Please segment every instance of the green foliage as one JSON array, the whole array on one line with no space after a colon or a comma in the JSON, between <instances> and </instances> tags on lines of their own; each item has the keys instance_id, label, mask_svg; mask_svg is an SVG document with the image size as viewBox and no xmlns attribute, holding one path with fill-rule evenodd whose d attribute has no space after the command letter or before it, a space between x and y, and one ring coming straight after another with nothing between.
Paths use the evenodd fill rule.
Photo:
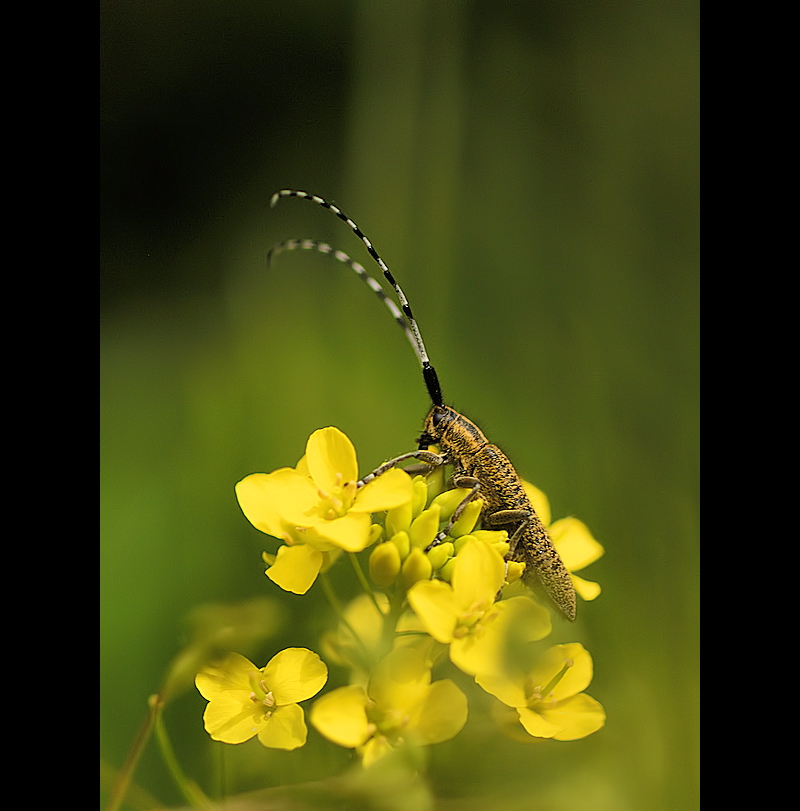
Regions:
<instances>
[{"instance_id":1,"label":"green foliage","mask_svg":"<svg viewBox=\"0 0 800 811\"><path fill-rule=\"evenodd\" d=\"M268 596L285 620L268 640L251 639L250 655L263 662L283 646L316 646L325 626L320 594L300 598L271 589L261 563L262 542L237 507L232 485L250 473L291 463L312 429L337 424L355 441L363 470L413 447L428 405L415 357L387 314L351 273L318 255L291 255L267 273L263 258L273 242L292 237L323 238L368 263L350 231L310 205L268 210L269 195L280 187L306 188L342 203L376 244L411 300L447 398L508 453L522 475L545 486L556 513L585 519L607 553L592 569L605 591L577 621L595 659L592 691L609 713L606 727L580 743L520 744L467 724L461 736L431 751L427 781L414 781L409 793L487 809L541 808L648 811L698 807L698 460L697 7L690 3L304 3L104 4L102 5L103 179L101 384L101 756L112 772L121 767L170 663L187 641L181 618L201 603L233 604ZM340 779L347 758L315 736L297 753L271 752L251 741L219 763L202 728L203 698L188 691L174 700L166 718L177 760L208 794ZM139 762L130 808L184 803L151 746ZM375 788L360 775L342 779L342 807L379 808ZM390 793L401 809L406 798L398 787Z\"/></svg>"}]
</instances>

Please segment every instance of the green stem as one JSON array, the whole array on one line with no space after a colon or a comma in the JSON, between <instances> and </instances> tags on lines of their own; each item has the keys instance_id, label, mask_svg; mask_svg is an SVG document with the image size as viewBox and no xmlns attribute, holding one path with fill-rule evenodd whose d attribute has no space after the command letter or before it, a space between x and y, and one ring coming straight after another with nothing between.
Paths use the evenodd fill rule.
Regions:
<instances>
[{"instance_id":1,"label":"green stem","mask_svg":"<svg viewBox=\"0 0 800 811\"><path fill-rule=\"evenodd\" d=\"M383 613L378 603L374 592L371 587L361 566L358 556L354 553L348 553L357 578L365 592L368 594L379 614L382 615Z\"/></svg>"},{"instance_id":2,"label":"green stem","mask_svg":"<svg viewBox=\"0 0 800 811\"><path fill-rule=\"evenodd\" d=\"M319 579L321 583L326 597L331 606L341 623L349 630L365 657L369 660L369 653L365 645L346 617L339 601L328 578L327 573L321 573Z\"/></svg>"},{"instance_id":3,"label":"green stem","mask_svg":"<svg viewBox=\"0 0 800 811\"><path fill-rule=\"evenodd\" d=\"M202 791L197 784L186 777L181 768L174 753L171 743L168 737L163 719L163 715L159 707L155 714L155 732L161 753L169 771L187 802L194 807L210 809L215 806Z\"/></svg>"},{"instance_id":4,"label":"green stem","mask_svg":"<svg viewBox=\"0 0 800 811\"><path fill-rule=\"evenodd\" d=\"M137 733L136 737L126 760L118 774L105 811L117 811L121 804L126 794L140 757L152 732L161 705L161 697L155 693L148 701L149 708L147 715Z\"/></svg>"},{"instance_id":5,"label":"green stem","mask_svg":"<svg viewBox=\"0 0 800 811\"><path fill-rule=\"evenodd\" d=\"M396 630L397 624L406 604L406 600L405 589L400 586L400 578L398 578L394 591L390 596L389 610L383 617L382 650L384 653L389 651L393 648L395 639L398 634Z\"/></svg>"}]
</instances>

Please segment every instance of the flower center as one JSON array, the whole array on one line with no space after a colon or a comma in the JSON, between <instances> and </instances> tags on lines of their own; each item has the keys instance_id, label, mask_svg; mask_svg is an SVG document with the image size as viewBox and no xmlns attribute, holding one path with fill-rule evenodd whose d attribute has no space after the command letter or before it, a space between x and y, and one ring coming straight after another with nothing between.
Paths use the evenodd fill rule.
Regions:
<instances>
[{"instance_id":1,"label":"flower center","mask_svg":"<svg viewBox=\"0 0 800 811\"><path fill-rule=\"evenodd\" d=\"M269 690L261 676L261 671L255 671L249 675L249 680L251 688L250 699L262 710L268 718L276 706L276 701L273 693Z\"/></svg>"},{"instance_id":2,"label":"flower center","mask_svg":"<svg viewBox=\"0 0 800 811\"><path fill-rule=\"evenodd\" d=\"M456 627L453 632L455 638L462 638L470 634L474 634L479 636L484 632L486 625L494 619L497 615L497 611L491 611L492 603L487 605L486 601L482 600L477 600L464 611L459 614Z\"/></svg>"},{"instance_id":3,"label":"flower center","mask_svg":"<svg viewBox=\"0 0 800 811\"><path fill-rule=\"evenodd\" d=\"M409 715L405 712L396 708L382 709L373 703L368 709L368 718L377 733L378 732L391 742L396 743L403 731L408 725L410 721Z\"/></svg>"},{"instance_id":4,"label":"flower center","mask_svg":"<svg viewBox=\"0 0 800 811\"><path fill-rule=\"evenodd\" d=\"M526 692L528 696L527 706L532 709L537 704L545 704L549 706L553 706L557 703L557 699L552 695L554 689L574 663L573 659L567 659L561 669L545 687L528 684Z\"/></svg>"},{"instance_id":5,"label":"flower center","mask_svg":"<svg viewBox=\"0 0 800 811\"><path fill-rule=\"evenodd\" d=\"M335 482L330 492L318 489L320 500L319 510L325 520L332 520L344 516L352 505L356 494L356 482L344 482L342 473L338 471L335 475Z\"/></svg>"}]
</instances>

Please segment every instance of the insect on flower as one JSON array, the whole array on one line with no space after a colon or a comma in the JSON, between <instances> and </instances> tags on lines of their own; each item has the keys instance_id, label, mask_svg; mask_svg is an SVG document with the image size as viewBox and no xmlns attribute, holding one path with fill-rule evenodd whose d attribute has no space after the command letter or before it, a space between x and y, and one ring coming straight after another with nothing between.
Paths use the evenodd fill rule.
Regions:
<instances>
[{"instance_id":1,"label":"insect on flower","mask_svg":"<svg viewBox=\"0 0 800 811\"><path fill-rule=\"evenodd\" d=\"M432 405L425 419L417 450L402 454L386 462L359 481L356 486L360 488L405 461L413 458L433 470L444 465L453 466L453 486L469 490L448 524L433 541L432 546L442 542L469 503L479 496L483 501L481 520L484 527L509 532L509 559L526 563L522 579L530 587L545 594L562 615L572 622L576 615L576 598L572 579L528 497L518 474L505 454L488 440L474 423L451 407L445 405L437 373L430 361L418 326L407 298L384 261L357 225L335 205L306 191L282 190L272 195L271 206L286 196L307 199L327 209L348 225L364 244L398 297L400 309L378 283L355 259L325 243L313 240L289 240L274 246L268 254L268 262L281 251L300 249L317 251L328 254L354 270L384 303L409 340L421 364L424 380ZM438 454L427 449L434 444L441 450Z\"/></svg>"}]
</instances>

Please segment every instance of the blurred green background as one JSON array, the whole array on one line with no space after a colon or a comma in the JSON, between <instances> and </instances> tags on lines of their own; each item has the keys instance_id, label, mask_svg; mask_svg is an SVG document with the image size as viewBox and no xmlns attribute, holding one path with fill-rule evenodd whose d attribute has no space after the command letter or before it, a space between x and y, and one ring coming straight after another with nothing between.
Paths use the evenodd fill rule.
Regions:
<instances>
[{"instance_id":1,"label":"blurred green background","mask_svg":"<svg viewBox=\"0 0 800 811\"><path fill-rule=\"evenodd\" d=\"M250 526L238 510L232 486L246 474L296 464L313 429L336 424L355 442L362 472L415 445L428 404L415 355L383 307L350 271L319 255L294 252L265 270L265 253L274 242L300 236L327 240L373 267L357 239L331 214L305 201L287 200L270 211L269 196L279 188L302 188L338 202L374 241L412 302L448 402L471 417L551 499L554 517L577 515L592 529L607 555L583 573L605 590L561 636L585 644L595 659L595 678L588 692L606 706L607 726L583 742L524 746L482 729L431 750L430 783L437 797L484 809L680 810L698 807L699 668L698 523L698 14L697 2L318 0L101 2L101 757L119 769L165 669L185 638L184 615L197 605L270 597L284 618L274 637L250 653L262 664L281 646L304 645L315 649L331 615L316 590L303 598L282 593L264 577L260 552L277 546ZM312 734L308 747L295 753L270 752L252 741L229 758L227 778L235 791L337 774L348 757ZM188 691L165 715L179 759L189 775L209 790L209 742L200 722L205 701ZM135 776L138 784L168 806L183 802L151 744Z\"/></svg>"}]
</instances>

